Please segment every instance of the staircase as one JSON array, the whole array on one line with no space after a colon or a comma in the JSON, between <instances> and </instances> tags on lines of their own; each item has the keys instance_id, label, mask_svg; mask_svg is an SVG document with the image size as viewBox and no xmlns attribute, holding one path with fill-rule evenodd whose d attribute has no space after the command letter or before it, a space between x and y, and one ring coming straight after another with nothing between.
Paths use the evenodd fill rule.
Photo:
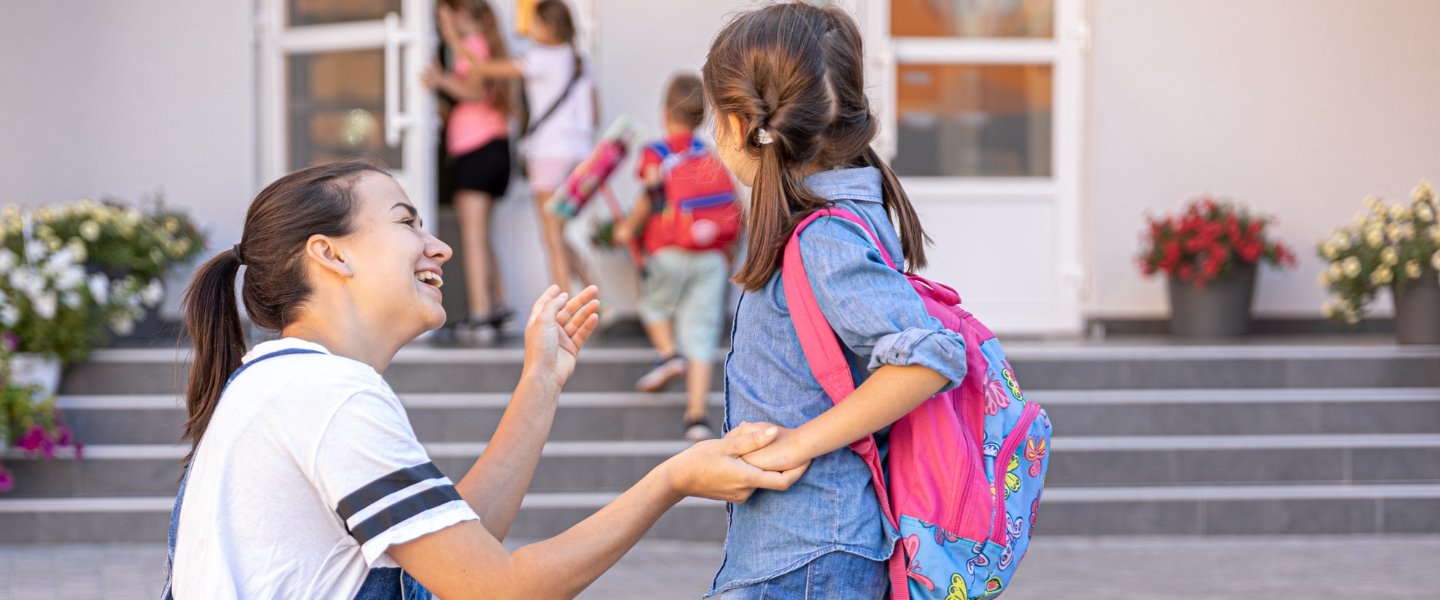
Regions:
<instances>
[{"instance_id":1,"label":"staircase","mask_svg":"<svg viewBox=\"0 0 1440 600\"><path fill-rule=\"evenodd\" d=\"M1440 533L1440 348L1407 348L1345 340L1333 344L1248 342L1242 345L1201 346L1170 345L1160 338L1130 342L1014 342L1007 349L1028 398L1047 407L1056 431L1039 529L1046 535L1167 535ZM176 465L186 450L175 445L183 418L176 391L184 380L175 349L105 350L65 374L60 405L86 447L83 461L67 455L44 463L6 454L5 463L17 476L17 490L0 497L0 543L161 542L179 475ZM590 514L661 461L687 446L679 439L683 397L678 392L646 396L627 391L655 357L648 349L598 346L587 350L565 393L544 457L511 535L518 538L549 537ZM444 348L418 344L402 351L387 374L437 465L454 479L462 475L497 424L521 368L520 349ZM725 532L725 512L721 503L691 499L669 512L650 532L652 538L719 541Z\"/></svg>"}]
</instances>

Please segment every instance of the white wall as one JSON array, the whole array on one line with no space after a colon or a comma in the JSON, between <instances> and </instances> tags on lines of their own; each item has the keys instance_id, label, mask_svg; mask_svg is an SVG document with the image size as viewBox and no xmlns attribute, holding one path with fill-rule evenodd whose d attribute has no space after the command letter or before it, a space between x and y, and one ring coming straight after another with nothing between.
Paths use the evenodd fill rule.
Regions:
<instances>
[{"instance_id":1,"label":"white wall","mask_svg":"<svg viewBox=\"0 0 1440 600\"><path fill-rule=\"evenodd\" d=\"M232 243L254 186L255 165L251 28L251 3L246 0L129 0L125 2L33 2L25 0L0 0L0 143L0 202L42 203L109 194L132 200L160 189L169 202L191 207L225 246Z\"/></svg>"},{"instance_id":2,"label":"white wall","mask_svg":"<svg viewBox=\"0 0 1440 600\"><path fill-rule=\"evenodd\" d=\"M159 190L168 202L189 208L212 235L214 247L228 247L235 241L249 199L255 191L255 135L250 0L128 0L124 2L35 2L27 0L0 0L0 203L35 204L109 195L132 201Z\"/></svg>"},{"instance_id":3,"label":"white wall","mask_svg":"<svg viewBox=\"0 0 1440 600\"><path fill-rule=\"evenodd\" d=\"M1315 280L1321 265L1313 250L1314 242L1349 221L1369 192L1400 199L1423 177L1440 181L1440 3L1433 0L1164 0L1093 0L1094 34L1090 133L1093 291L1089 313L1102 316L1160 316L1167 311L1162 281L1141 279L1133 263L1144 212L1171 211L1191 197L1207 192L1231 196L1279 218L1278 233L1300 253L1300 268L1288 272L1263 271L1255 309L1260 315L1317 317L1325 295ZM1387 301L1376 303L1377 313L1389 314Z\"/></svg>"}]
</instances>

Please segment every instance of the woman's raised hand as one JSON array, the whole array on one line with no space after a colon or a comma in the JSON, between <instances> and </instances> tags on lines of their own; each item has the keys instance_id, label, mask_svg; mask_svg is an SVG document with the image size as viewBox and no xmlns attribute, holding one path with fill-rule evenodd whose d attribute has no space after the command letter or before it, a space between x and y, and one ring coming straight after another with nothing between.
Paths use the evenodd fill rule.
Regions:
<instances>
[{"instance_id":1,"label":"woman's raised hand","mask_svg":"<svg viewBox=\"0 0 1440 600\"><path fill-rule=\"evenodd\" d=\"M524 368L525 374L539 378L544 382L559 387L573 374L579 352L598 324L598 288L590 286L572 298L552 284L539 298L534 305L526 326Z\"/></svg>"},{"instance_id":2,"label":"woman's raised hand","mask_svg":"<svg viewBox=\"0 0 1440 600\"><path fill-rule=\"evenodd\" d=\"M741 504L758 488L783 491L795 483L810 465L809 460L794 468L783 472L764 471L738 458L766 446L775 441L780 429L765 423L743 423L720 439L700 442L663 463L661 467L667 469L671 488L677 496L695 496Z\"/></svg>"}]
</instances>

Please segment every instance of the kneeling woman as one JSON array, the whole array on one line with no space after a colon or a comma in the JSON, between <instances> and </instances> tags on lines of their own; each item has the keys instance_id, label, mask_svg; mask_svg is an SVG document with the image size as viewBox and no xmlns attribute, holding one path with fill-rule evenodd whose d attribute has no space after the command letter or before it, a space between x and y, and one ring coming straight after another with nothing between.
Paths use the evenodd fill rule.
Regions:
<instances>
[{"instance_id":1,"label":"kneeling woman","mask_svg":"<svg viewBox=\"0 0 1440 600\"><path fill-rule=\"evenodd\" d=\"M170 593L179 598L428 598L562 598L575 596L627 551L665 510L687 495L741 502L757 487L787 489L804 469L777 474L756 469L736 458L771 442L775 430L758 424L738 429L727 438L698 444L660 465L604 509L555 538L511 551L500 545L515 517L549 432L560 392L597 320L594 287L571 299L552 286L534 305L526 328L523 372L512 399L487 448L462 480L454 483L434 467L410 425L403 406L381 375L403 345L446 321L440 294L442 264L452 256L450 248L426 232L405 193L383 169L365 162L318 165L286 175L261 192L248 210L241 243L209 260L195 275L184 301L195 356L188 387L186 439L193 443L171 521ZM247 352L234 289L241 265L246 266L240 292L250 318L257 326L281 334Z\"/></svg>"}]
</instances>

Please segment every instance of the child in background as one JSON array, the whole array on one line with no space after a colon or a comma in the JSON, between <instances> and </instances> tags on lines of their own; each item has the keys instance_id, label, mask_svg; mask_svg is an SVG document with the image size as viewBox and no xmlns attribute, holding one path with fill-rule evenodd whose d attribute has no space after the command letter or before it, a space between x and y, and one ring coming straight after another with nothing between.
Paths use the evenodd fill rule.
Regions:
<instances>
[{"instance_id":1,"label":"child in background","mask_svg":"<svg viewBox=\"0 0 1440 600\"><path fill-rule=\"evenodd\" d=\"M564 240L564 220L544 209L547 203L566 178L584 159L592 149L598 112L596 89L575 46L576 31L571 12L563 0L541 0L535 6L528 35L534 43L519 59L479 61L472 67L477 76L494 79L522 79L528 104L529 127L522 135L522 151L541 226L552 281L567 291L574 276L586 287L592 282L581 258Z\"/></svg>"},{"instance_id":2,"label":"child in background","mask_svg":"<svg viewBox=\"0 0 1440 600\"><path fill-rule=\"evenodd\" d=\"M706 597L721 595L727 600L811 598L881 599L890 588L887 565L898 537L882 515L867 466L847 445L886 427L935 394L960 386L967 369L964 340L931 316L903 272L889 267L879 252L902 258L908 271L924 268L927 236L894 171L869 146L880 128L866 94L861 36L855 23L842 8L796 2L770 5L738 16L715 37L703 69L705 94L715 109L717 152L739 180L753 188L746 222L747 252L735 281L745 289L736 312L730 353L725 366L727 427L764 420L782 427L776 443L742 458L761 469L779 469L814 458L809 471L787 492L758 492L746 502L732 505L723 563ZM858 388L841 403L835 405L810 370L785 301L781 273L783 255L796 224L816 211L832 207L858 215L876 235L841 217L821 217L800 233L799 249L816 302L841 342Z\"/></svg>"},{"instance_id":3,"label":"child in background","mask_svg":"<svg viewBox=\"0 0 1440 600\"><path fill-rule=\"evenodd\" d=\"M514 94L508 81L472 77L472 62L508 58L506 44L493 8L484 0L443 0L437 8L439 28L455 64L453 74L432 66L423 76L423 82L429 89L441 91L458 101L447 117L446 138L447 153L453 163L455 189L454 202L461 241L468 314L460 326L483 342L494 339L514 313L505 304L504 291L489 231L495 203L506 195L511 175L511 159L509 139L509 112Z\"/></svg>"},{"instance_id":4,"label":"child in background","mask_svg":"<svg viewBox=\"0 0 1440 600\"><path fill-rule=\"evenodd\" d=\"M737 237L740 218L730 177L719 160L694 138L694 130L703 122L705 109L701 82L695 75L683 74L673 77L667 88L663 110L666 136L642 151L638 175L646 188L630 215L616 224L615 241L627 246L642 229L647 259L640 314L645 330L662 358L636 384L642 392L657 392L676 376L686 375L687 402L683 424L685 438L696 442L717 436L705 413L721 325L730 266L727 246Z\"/></svg>"}]
</instances>

